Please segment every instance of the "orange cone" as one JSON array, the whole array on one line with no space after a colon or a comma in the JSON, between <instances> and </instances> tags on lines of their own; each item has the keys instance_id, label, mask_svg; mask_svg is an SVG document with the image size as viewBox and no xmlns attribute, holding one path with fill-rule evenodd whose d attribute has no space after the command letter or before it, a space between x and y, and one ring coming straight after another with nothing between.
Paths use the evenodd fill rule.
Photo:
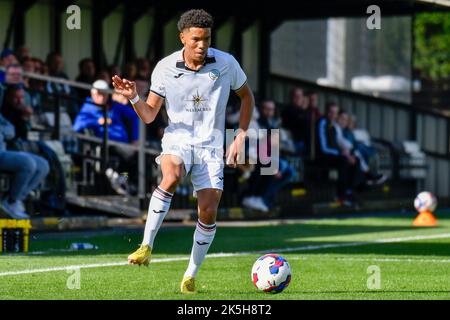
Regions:
<instances>
[{"instance_id":1,"label":"orange cone","mask_svg":"<svg viewBox=\"0 0 450 320\"><path fill-rule=\"evenodd\" d=\"M419 213L419 214L415 219L413 222L413 226L422 227L432 227L437 226L437 220L433 214L429 211L423 211Z\"/></svg>"}]
</instances>

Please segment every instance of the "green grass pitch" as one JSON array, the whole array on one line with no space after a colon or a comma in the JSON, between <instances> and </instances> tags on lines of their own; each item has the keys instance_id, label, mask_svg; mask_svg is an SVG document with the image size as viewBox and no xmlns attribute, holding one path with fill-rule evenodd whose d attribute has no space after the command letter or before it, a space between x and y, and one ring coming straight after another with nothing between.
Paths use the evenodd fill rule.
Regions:
<instances>
[{"instance_id":1,"label":"green grass pitch","mask_svg":"<svg viewBox=\"0 0 450 320\"><path fill-rule=\"evenodd\" d=\"M153 260L149 267L143 267L124 265L128 254L136 249L141 239L142 230L119 229L86 233L44 234L31 235L30 254L10 255L0 255L0 300L11 299L229 299L245 300L284 299L450 299L450 211L437 212L439 228L415 228L411 226L415 214L395 214L378 216L338 219L318 219L271 225L225 226L219 223L215 240L197 278L198 294L185 296L179 293L179 285L187 264L192 242L194 226L164 227L156 238ZM276 295L257 292L251 281L250 271L254 261L263 251L277 249L290 263L292 270L292 281L285 291ZM370 266L379 267L380 289L369 289L367 283L371 276ZM74 242L88 242L98 246L99 250L64 251ZM65 270L69 266L80 266L79 273ZM216 253L237 253L231 256L221 256Z\"/></svg>"}]
</instances>

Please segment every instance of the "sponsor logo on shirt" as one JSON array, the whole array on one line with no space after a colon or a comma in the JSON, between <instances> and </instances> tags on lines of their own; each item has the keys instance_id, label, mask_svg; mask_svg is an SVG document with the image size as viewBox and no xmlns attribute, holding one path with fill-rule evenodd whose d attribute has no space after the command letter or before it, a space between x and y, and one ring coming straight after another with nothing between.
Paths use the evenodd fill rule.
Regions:
<instances>
[{"instance_id":1,"label":"sponsor logo on shirt","mask_svg":"<svg viewBox=\"0 0 450 320\"><path fill-rule=\"evenodd\" d=\"M192 102L193 105L189 107L187 105L185 108L186 111L191 112L207 111L211 111L211 108L205 103L209 100L199 94L198 89L197 89L196 93L190 96L193 98L186 100L187 101Z\"/></svg>"}]
</instances>

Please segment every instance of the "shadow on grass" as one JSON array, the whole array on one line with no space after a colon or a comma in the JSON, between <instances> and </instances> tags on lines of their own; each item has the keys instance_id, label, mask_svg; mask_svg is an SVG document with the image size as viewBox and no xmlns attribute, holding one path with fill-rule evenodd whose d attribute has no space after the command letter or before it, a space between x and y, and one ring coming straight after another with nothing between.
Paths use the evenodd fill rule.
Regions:
<instances>
[{"instance_id":1,"label":"shadow on grass","mask_svg":"<svg viewBox=\"0 0 450 320\"><path fill-rule=\"evenodd\" d=\"M367 241L366 235L371 235L371 238L378 233L387 232L394 232L390 237L383 234L383 238L395 237L395 231L402 231L413 230L408 226L353 225L347 224L321 224L308 223L290 225L247 227L235 227L219 228L213 245L210 252L230 252L257 251L280 248L314 246L338 243L343 245L339 248L317 248L313 250L300 250L295 252L304 252L310 254L316 253L320 254L327 253L407 255L427 255L450 256L447 243L430 242L426 243L415 241L407 243L372 244L360 246L350 246L353 241ZM65 237L63 233L59 238L40 239L38 235L31 237L30 251L39 251L48 252L41 256L83 256L113 254L120 254L126 256L137 248L142 238L142 231L121 230L121 232L95 234L95 232L79 233ZM155 241L154 254L183 255L188 255L191 249L194 227L162 228ZM96 250L83 250L71 252L57 251L71 248L70 244L75 242L92 243L100 248ZM338 240L334 241L314 241L313 238L336 236L349 236L351 235L361 235L361 237L346 243ZM449 229L443 229L442 233Z\"/></svg>"}]
</instances>

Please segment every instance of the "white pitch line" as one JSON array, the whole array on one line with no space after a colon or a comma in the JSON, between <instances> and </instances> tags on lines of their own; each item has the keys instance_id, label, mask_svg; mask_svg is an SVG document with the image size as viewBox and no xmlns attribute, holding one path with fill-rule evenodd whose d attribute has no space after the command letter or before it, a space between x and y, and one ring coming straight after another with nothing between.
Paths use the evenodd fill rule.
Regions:
<instances>
[{"instance_id":1,"label":"white pitch line","mask_svg":"<svg viewBox=\"0 0 450 320\"><path fill-rule=\"evenodd\" d=\"M450 259L435 259L433 258L429 259L407 258L354 258L344 257L322 256L314 256L312 257L293 257L289 258L289 261L294 260L321 260L346 261L351 261L374 262L384 262L415 263L439 263L450 264Z\"/></svg>"},{"instance_id":2,"label":"white pitch line","mask_svg":"<svg viewBox=\"0 0 450 320\"><path fill-rule=\"evenodd\" d=\"M35 251L24 254L25 255L42 255L52 253L62 253L75 252L79 250L73 249L50 249L46 251Z\"/></svg>"},{"instance_id":3,"label":"white pitch line","mask_svg":"<svg viewBox=\"0 0 450 320\"><path fill-rule=\"evenodd\" d=\"M18 271L13 271L0 273L0 276L9 276L25 274L40 273L56 271L62 271L78 269L85 268L95 268L106 267L119 266L127 264L126 262L110 262L112 263L94 264L78 265L74 265L62 267L55 267L39 269L30 269Z\"/></svg>"},{"instance_id":4,"label":"white pitch line","mask_svg":"<svg viewBox=\"0 0 450 320\"><path fill-rule=\"evenodd\" d=\"M341 261L354 261L375 262L397 262L402 263L406 262L411 263L418 263L416 262L425 263L443 263L445 264L450 263L450 259L424 259L394 258L336 258L336 260Z\"/></svg>"},{"instance_id":5,"label":"white pitch line","mask_svg":"<svg viewBox=\"0 0 450 320\"><path fill-rule=\"evenodd\" d=\"M300 251L310 251L331 248L337 248L361 246L375 244L381 244L402 242L411 241L437 239L450 238L450 233L444 233L446 234L424 235L381 239L370 241L342 243L336 243L317 245L311 245L286 248L279 248L263 250L237 252L235 253L220 253L207 255L207 258L217 258L255 254L278 253ZM127 262L123 261L121 262L117 262L93 264L75 265L60 267L55 267L39 269L29 269L18 271L0 272L0 277L18 275L70 270L77 269L95 268L121 266L127 265ZM151 263L156 263L178 261L185 261L189 260L189 257L175 257L173 258L167 258L153 259Z\"/></svg>"},{"instance_id":6,"label":"white pitch line","mask_svg":"<svg viewBox=\"0 0 450 320\"><path fill-rule=\"evenodd\" d=\"M264 250L253 251L249 251L234 253L225 253L213 254L207 256L209 257L224 257L240 255L251 254L279 253L285 252L308 251L324 249L331 248L350 247L367 245L374 244L392 243L401 242L422 240L433 239L450 238L450 232L445 234L427 235L414 236L399 238L391 238L374 240L370 241L360 242L336 243L325 244L315 245L311 245L296 247L280 248Z\"/></svg>"},{"instance_id":7,"label":"white pitch line","mask_svg":"<svg viewBox=\"0 0 450 320\"><path fill-rule=\"evenodd\" d=\"M30 269L19 271L13 271L0 273L0 276L6 276L26 274L37 273L49 272L56 271L62 271L78 269L98 268L105 267L123 266L129 263L126 261L119 262L103 263L95 264L73 265L67 266L55 267L39 269ZM174 258L167 258L153 259L151 263L156 263L176 261L189 260L189 257L178 257Z\"/></svg>"}]
</instances>

